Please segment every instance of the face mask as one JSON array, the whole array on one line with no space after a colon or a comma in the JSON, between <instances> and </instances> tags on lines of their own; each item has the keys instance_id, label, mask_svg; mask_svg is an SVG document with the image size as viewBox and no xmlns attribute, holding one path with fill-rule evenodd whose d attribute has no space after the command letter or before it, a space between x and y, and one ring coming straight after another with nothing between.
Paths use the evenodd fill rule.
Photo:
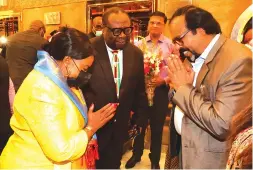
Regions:
<instances>
[{"instance_id":1,"label":"face mask","mask_svg":"<svg viewBox=\"0 0 253 170\"><path fill-rule=\"evenodd\" d=\"M87 84L89 81L92 75L91 73L83 71L83 69L81 72L74 61L73 59L73 61L78 70L80 71L78 76L77 78L73 78L67 77L67 83L69 87L77 87L75 88L81 87Z\"/></svg>"},{"instance_id":2,"label":"face mask","mask_svg":"<svg viewBox=\"0 0 253 170\"><path fill-rule=\"evenodd\" d=\"M81 87L87 84L89 81L92 75L92 74L87 72L81 71L80 72L77 78L72 78L68 77L67 79L67 83L69 87Z\"/></svg>"},{"instance_id":3,"label":"face mask","mask_svg":"<svg viewBox=\"0 0 253 170\"><path fill-rule=\"evenodd\" d=\"M95 34L97 37L102 35L102 31L95 31Z\"/></svg>"}]
</instances>

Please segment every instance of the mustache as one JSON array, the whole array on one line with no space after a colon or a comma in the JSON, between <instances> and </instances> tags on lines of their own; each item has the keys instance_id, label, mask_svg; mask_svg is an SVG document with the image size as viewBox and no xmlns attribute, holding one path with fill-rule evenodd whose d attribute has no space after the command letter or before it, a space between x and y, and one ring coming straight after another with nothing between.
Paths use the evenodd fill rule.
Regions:
<instances>
[{"instance_id":1,"label":"mustache","mask_svg":"<svg viewBox=\"0 0 253 170\"><path fill-rule=\"evenodd\" d=\"M186 58L191 62L193 62L201 55L197 53L196 52L191 50L188 48L183 48L183 47L179 49L180 56L182 60L186 59Z\"/></svg>"},{"instance_id":2,"label":"mustache","mask_svg":"<svg viewBox=\"0 0 253 170\"><path fill-rule=\"evenodd\" d=\"M126 41L131 38L129 37L118 37L117 36L116 41Z\"/></svg>"}]
</instances>

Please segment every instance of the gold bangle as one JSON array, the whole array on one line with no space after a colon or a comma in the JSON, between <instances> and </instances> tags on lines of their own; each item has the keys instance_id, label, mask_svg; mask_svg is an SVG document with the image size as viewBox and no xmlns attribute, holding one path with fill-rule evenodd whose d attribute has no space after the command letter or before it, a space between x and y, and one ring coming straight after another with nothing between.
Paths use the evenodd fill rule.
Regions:
<instances>
[{"instance_id":1,"label":"gold bangle","mask_svg":"<svg viewBox=\"0 0 253 170\"><path fill-rule=\"evenodd\" d=\"M93 135L95 133L90 126L86 126L85 129L86 129L92 133Z\"/></svg>"}]
</instances>

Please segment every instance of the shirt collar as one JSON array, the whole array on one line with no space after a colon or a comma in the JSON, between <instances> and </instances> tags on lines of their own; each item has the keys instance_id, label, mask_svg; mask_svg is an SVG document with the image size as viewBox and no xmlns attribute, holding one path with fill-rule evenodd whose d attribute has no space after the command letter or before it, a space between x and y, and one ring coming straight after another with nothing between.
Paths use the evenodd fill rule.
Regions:
<instances>
[{"instance_id":1,"label":"shirt collar","mask_svg":"<svg viewBox=\"0 0 253 170\"><path fill-rule=\"evenodd\" d=\"M216 34L215 36L211 41L204 51L200 56L199 58L201 58L205 60L213 47L218 40L220 36L220 34Z\"/></svg>"},{"instance_id":2,"label":"shirt collar","mask_svg":"<svg viewBox=\"0 0 253 170\"><path fill-rule=\"evenodd\" d=\"M158 41L159 42L163 43L165 40L165 38L163 34L161 34ZM151 42L151 39L150 34L145 38L146 40L146 42Z\"/></svg>"}]
</instances>

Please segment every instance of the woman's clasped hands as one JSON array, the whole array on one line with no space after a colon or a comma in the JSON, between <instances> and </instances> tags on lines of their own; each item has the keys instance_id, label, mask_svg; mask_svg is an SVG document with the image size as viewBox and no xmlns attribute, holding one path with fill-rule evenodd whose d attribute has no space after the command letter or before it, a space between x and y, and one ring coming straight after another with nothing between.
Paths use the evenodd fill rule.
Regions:
<instances>
[{"instance_id":1,"label":"woman's clasped hands","mask_svg":"<svg viewBox=\"0 0 253 170\"><path fill-rule=\"evenodd\" d=\"M89 127L93 132L94 133L105 124L115 115L116 111L117 108L119 104L117 103L109 103L97 111L95 112L93 112L94 108L94 104L91 105L88 112L88 123L86 127Z\"/></svg>"}]
</instances>

